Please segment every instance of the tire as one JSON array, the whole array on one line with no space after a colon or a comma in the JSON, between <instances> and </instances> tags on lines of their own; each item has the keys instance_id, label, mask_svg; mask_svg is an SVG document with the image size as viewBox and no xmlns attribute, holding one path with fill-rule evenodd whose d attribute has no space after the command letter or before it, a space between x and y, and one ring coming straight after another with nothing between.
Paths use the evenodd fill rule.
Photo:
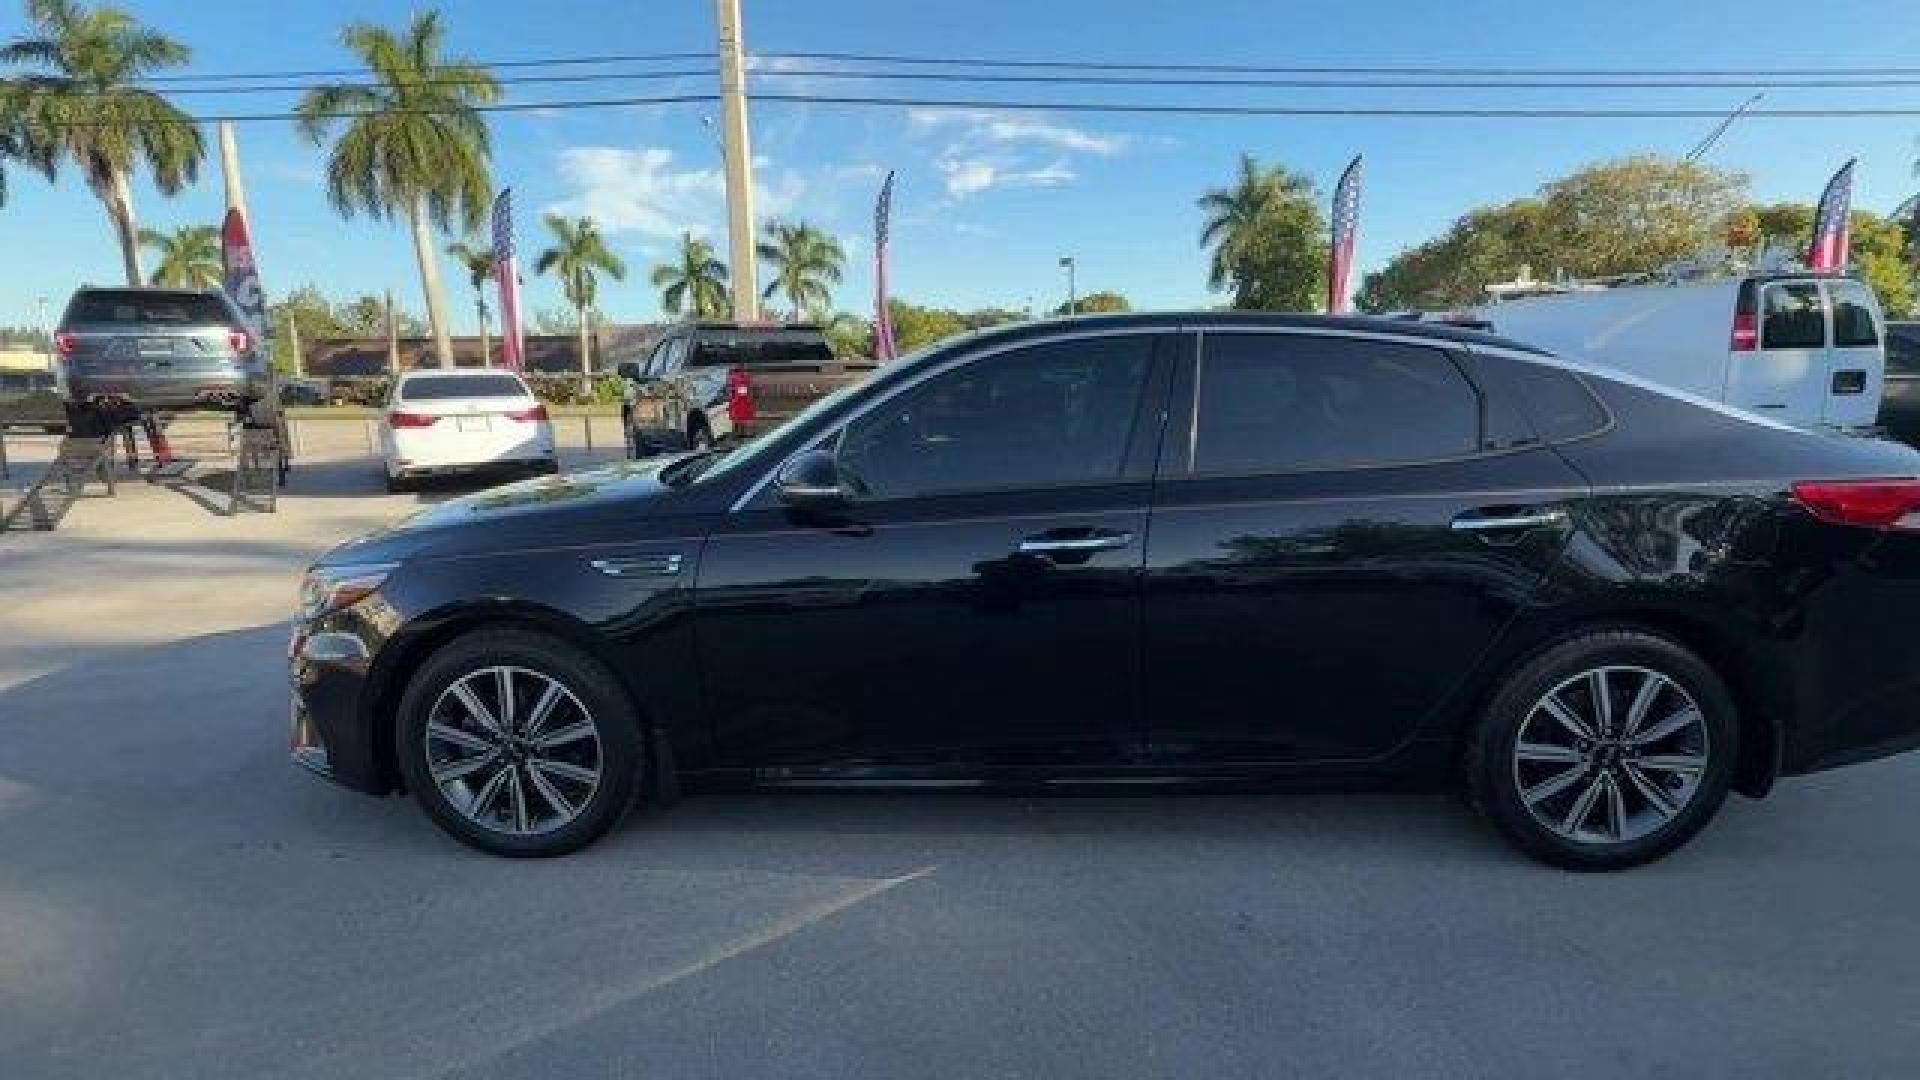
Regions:
<instances>
[{"instance_id":1,"label":"tire","mask_svg":"<svg viewBox=\"0 0 1920 1080\"><path fill-rule=\"evenodd\" d=\"M1668 638L1631 630L1591 631L1562 641L1519 663L1500 685L1468 736L1465 769L1470 799L1512 845L1535 859L1570 871L1622 870L1658 859L1685 844L1710 821L1726 798L1739 752L1736 706L1722 679L1695 654ZM1600 701L1610 703L1607 731L1599 727Z\"/></svg>"},{"instance_id":2,"label":"tire","mask_svg":"<svg viewBox=\"0 0 1920 1080\"><path fill-rule=\"evenodd\" d=\"M65 408L67 420L66 431L69 435L78 438L96 438L107 434L113 427L110 417L94 406L67 404Z\"/></svg>"},{"instance_id":3,"label":"tire","mask_svg":"<svg viewBox=\"0 0 1920 1080\"><path fill-rule=\"evenodd\" d=\"M602 664L571 644L537 631L505 626L474 631L442 647L417 670L402 698L396 727L397 757L408 788L429 818L455 839L485 852L508 857L554 857L575 851L608 832L637 800L646 753L639 718L623 688ZM544 749L522 735L504 742L473 715L457 687L464 687L493 715L499 709L498 670L512 669L515 720L524 729L550 684L562 690L538 730L551 735L575 732L574 738ZM490 753L492 762L508 756L505 766L476 765L466 774L449 778L448 768L472 764ZM460 804L486 795L477 808Z\"/></svg>"},{"instance_id":4,"label":"tire","mask_svg":"<svg viewBox=\"0 0 1920 1080\"><path fill-rule=\"evenodd\" d=\"M714 447L715 441L707 424L703 419L695 419L689 426L688 437L689 449L696 452L709 450Z\"/></svg>"},{"instance_id":5,"label":"tire","mask_svg":"<svg viewBox=\"0 0 1920 1080\"><path fill-rule=\"evenodd\" d=\"M388 493L399 494L414 491L417 487L417 481L411 478L385 471L385 486Z\"/></svg>"}]
</instances>

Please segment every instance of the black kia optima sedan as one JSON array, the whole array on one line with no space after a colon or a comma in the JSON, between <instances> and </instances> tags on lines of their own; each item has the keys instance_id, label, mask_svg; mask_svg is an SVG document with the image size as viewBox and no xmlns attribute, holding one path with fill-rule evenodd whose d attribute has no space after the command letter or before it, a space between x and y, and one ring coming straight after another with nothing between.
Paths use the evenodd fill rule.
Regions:
<instances>
[{"instance_id":1,"label":"black kia optima sedan","mask_svg":"<svg viewBox=\"0 0 1920 1080\"><path fill-rule=\"evenodd\" d=\"M300 763L367 794L404 790L457 839L501 855L558 855L598 838L640 798L663 799L693 778L784 785L1098 784L1344 775L1458 782L1507 839L1559 867L1607 870L1655 859L1696 834L1731 790L1762 797L1776 781L1920 744L1920 647L1907 631L1920 602L1920 454L1890 443L1802 431L1463 330L1396 321L1202 313L1042 321L951 340L885 368L750 444L520 484L449 502L331 552L309 571L291 644L294 754Z\"/></svg>"}]
</instances>

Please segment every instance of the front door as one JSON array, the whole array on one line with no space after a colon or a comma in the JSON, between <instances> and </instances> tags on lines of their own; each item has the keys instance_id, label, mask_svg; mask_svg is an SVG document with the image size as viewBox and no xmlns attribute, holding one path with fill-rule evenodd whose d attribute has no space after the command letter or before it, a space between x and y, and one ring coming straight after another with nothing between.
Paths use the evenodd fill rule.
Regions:
<instances>
[{"instance_id":1,"label":"front door","mask_svg":"<svg viewBox=\"0 0 1920 1080\"><path fill-rule=\"evenodd\" d=\"M1208 331L1196 363L1182 374L1155 499L1147 568L1144 675L1151 750L1172 761L1352 762L1380 757L1409 738L1495 642L1563 548L1570 531L1565 505L1586 486L1550 448L1504 427L1514 410L1468 378L1454 358L1439 348L1361 337Z\"/></svg>"},{"instance_id":2,"label":"front door","mask_svg":"<svg viewBox=\"0 0 1920 1080\"><path fill-rule=\"evenodd\" d=\"M853 499L850 511L833 520L810 520L781 507L770 489L730 516L706 545L695 596L699 660L710 729L725 763L782 769L789 775L875 766L942 768L1105 761L1139 740L1140 583L1152 467L1162 419L1154 352L1165 335L1128 334L1039 343L973 358L904 387L828 436Z\"/></svg>"}]
</instances>

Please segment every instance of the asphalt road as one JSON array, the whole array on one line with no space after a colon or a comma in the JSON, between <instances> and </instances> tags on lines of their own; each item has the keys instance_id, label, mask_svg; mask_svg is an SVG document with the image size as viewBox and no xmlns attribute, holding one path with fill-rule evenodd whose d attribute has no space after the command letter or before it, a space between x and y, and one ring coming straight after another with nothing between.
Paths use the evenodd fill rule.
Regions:
<instances>
[{"instance_id":1,"label":"asphalt road","mask_svg":"<svg viewBox=\"0 0 1920 1080\"><path fill-rule=\"evenodd\" d=\"M338 537L400 513L415 499L378 495L370 464L346 460L306 468L276 517L218 518L183 493L130 485L118 500L83 502L61 534L0 537L0 1077L658 1077L1913 1076L1920 1053L1920 758L1899 759L1787 784L1763 804L1736 799L1699 842L1666 862L1621 876L1574 877L1518 859L1446 795L1377 793L1025 798L988 796L707 794L634 818L605 842L563 862L502 862L455 847L404 802L362 799L285 764L284 619L299 566Z\"/></svg>"}]
</instances>

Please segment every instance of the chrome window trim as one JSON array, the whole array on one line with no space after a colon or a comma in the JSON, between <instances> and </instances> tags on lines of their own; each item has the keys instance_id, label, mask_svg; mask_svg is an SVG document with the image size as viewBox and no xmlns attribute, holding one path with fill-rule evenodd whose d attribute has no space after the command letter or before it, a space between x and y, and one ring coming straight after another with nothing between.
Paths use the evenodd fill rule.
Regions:
<instances>
[{"instance_id":1,"label":"chrome window trim","mask_svg":"<svg viewBox=\"0 0 1920 1080\"><path fill-rule=\"evenodd\" d=\"M1003 343L978 351L967 351L921 373L843 418L834 428L788 454L751 485L728 507L728 514L742 512L795 456L808 451L821 448L861 416L930 378L966 364L1025 347L1107 337L1159 335L1192 336L1196 347L1196 382L1206 334L1273 334L1383 341L1440 350L1459 349L1485 352L1585 374L1589 371L1552 354L1517 347L1403 331L1388 326L1377 330L1327 326L1279 326L1196 320L1161 326L1133 326L1098 329L1075 329ZM1620 373L1593 371L1593 374L1691 400L1763 425L1798 430L1762 417L1752 417L1706 399L1694 399ZM1191 414L1188 419L1188 464L1191 468L1198 429ZM1197 392L1190 396L1197 410Z\"/></svg>"}]
</instances>

